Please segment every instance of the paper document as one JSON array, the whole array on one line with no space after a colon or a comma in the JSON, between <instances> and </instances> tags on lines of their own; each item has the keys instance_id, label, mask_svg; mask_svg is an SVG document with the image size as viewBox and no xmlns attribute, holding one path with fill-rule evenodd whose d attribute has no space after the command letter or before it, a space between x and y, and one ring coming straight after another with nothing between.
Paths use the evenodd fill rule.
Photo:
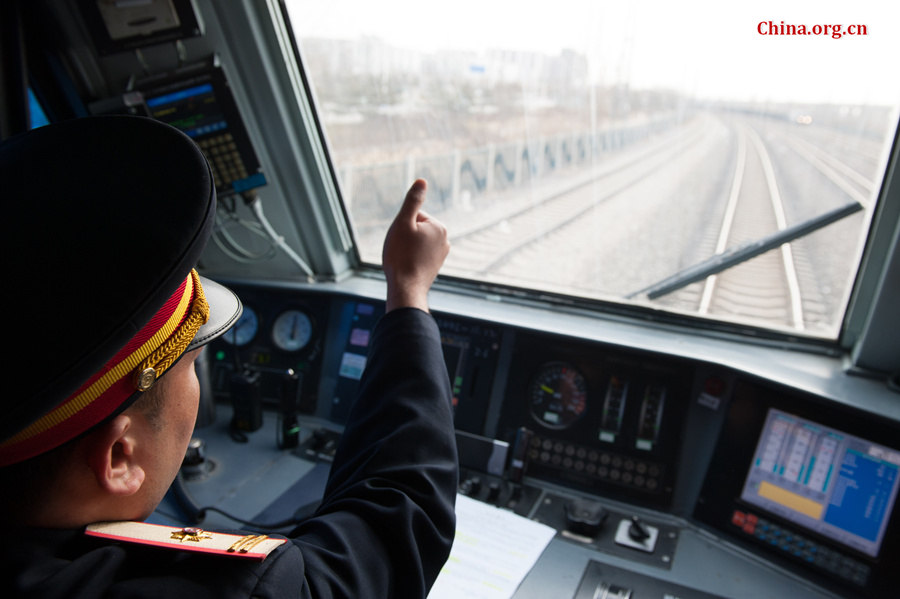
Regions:
<instances>
[{"instance_id":1,"label":"paper document","mask_svg":"<svg viewBox=\"0 0 900 599\"><path fill-rule=\"evenodd\" d=\"M428 597L432 599L510 599L524 578L536 562L556 532L554 528L533 521L506 510L486 504L463 495L458 495L456 503L457 526L454 544L449 557Z\"/></svg>"}]
</instances>

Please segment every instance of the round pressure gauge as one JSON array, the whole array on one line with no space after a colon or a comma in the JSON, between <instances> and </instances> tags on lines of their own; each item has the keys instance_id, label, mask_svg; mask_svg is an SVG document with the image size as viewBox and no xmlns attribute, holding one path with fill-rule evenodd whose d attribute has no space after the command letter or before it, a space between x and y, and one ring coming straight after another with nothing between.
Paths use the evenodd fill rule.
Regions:
<instances>
[{"instance_id":1,"label":"round pressure gauge","mask_svg":"<svg viewBox=\"0 0 900 599\"><path fill-rule=\"evenodd\" d=\"M248 306L244 305L242 313L237 322L227 331L222 335L222 339L228 343L237 346L241 346L245 345L251 341L257 333L259 324L256 312Z\"/></svg>"},{"instance_id":2,"label":"round pressure gauge","mask_svg":"<svg viewBox=\"0 0 900 599\"><path fill-rule=\"evenodd\" d=\"M279 349L290 352L300 350L308 344L312 336L313 329L312 322L308 315L300 310L292 309L281 313L274 322L272 332L272 340Z\"/></svg>"}]
</instances>

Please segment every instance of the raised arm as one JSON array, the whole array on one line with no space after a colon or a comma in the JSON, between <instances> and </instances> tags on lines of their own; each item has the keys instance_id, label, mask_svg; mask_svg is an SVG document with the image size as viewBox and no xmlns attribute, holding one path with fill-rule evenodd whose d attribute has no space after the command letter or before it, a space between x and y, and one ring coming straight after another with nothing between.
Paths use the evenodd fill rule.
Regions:
<instances>
[{"instance_id":1,"label":"raised arm","mask_svg":"<svg viewBox=\"0 0 900 599\"><path fill-rule=\"evenodd\" d=\"M383 597L424 598L449 554L455 531L454 505L458 480L458 469L450 386L436 322L427 311L427 293L449 249L445 227L420 210L425 197L425 181L415 181L385 239L384 264L388 284L387 311L373 331L366 368L337 450L321 506L315 516L300 527L295 542L304 554L306 583L312 596Z\"/></svg>"}]
</instances>

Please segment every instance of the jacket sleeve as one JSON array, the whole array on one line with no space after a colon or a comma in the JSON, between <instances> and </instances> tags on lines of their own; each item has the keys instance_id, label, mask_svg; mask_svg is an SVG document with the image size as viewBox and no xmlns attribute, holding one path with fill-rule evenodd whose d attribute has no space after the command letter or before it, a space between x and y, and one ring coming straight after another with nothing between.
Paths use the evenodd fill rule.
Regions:
<instances>
[{"instance_id":1,"label":"jacket sleeve","mask_svg":"<svg viewBox=\"0 0 900 599\"><path fill-rule=\"evenodd\" d=\"M415 308L403 308L386 314L375 328L366 368L361 380L359 393L337 450L321 506L314 517L298 527L293 540L303 555L308 589L313 596L376 597L425 597L449 554L455 531L454 505L458 481L458 465L452 414L450 386L436 323L430 315Z\"/></svg>"}]
</instances>

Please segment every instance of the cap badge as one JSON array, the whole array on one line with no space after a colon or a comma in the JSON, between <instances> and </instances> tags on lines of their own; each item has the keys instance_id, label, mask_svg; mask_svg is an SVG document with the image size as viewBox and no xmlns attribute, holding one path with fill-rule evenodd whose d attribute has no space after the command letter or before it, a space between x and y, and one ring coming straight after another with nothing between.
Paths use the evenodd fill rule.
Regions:
<instances>
[{"instance_id":1,"label":"cap badge","mask_svg":"<svg viewBox=\"0 0 900 599\"><path fill-rule=\"evenodd\" d=\"M152 368L147 368L140 372L137 379L136 387L141 391L149 390L155 383L157 376L155 369L151 367Z\"/></svg>"}]
</instances>

